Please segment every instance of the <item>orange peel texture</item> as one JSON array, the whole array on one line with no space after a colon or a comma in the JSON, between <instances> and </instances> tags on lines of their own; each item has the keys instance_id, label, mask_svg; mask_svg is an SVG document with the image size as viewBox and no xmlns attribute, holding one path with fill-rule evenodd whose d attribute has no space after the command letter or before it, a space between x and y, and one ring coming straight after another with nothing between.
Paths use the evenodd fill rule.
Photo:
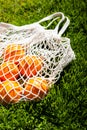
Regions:
<instances>
[{"instance_id":1,"label":"orange peel texture","mask_svg":"<svg viewBox=\"0 0 87 130\"><path fill-rule=\"evenodd\" d=\"M28 77L26 76L32 77L36 75L38 71L40 71L42 67L42 59L41 58L34 55L26 55L24 58L19 61L19 70L21 74L22 75Z\"/></svg>"},{"instance_id":2,"label":"orange peel texture","mask_svg":"<svg viewBox=\"0 0 87 130\"><path fill-rule=\"evenodd\" d=\"M0 79L1 81L5 81L7 79L12 80L16 80L17 79L19 75L19 71L17 66L13 63L9 62L3 62L0 66Z\"/></svg>"},{"instance_id":3,"label":"orange peel texture","mask_svg":"<svg viewBox=\"0 0 87 130\"><path fill-rule=\"evenodd\" d=\"M23 89L17 81L13 81L7 80L1 83L0 81L0 102L8 104L10 103L14 103L18 102L21 98L22 94L22 89Z\"/></svg>"},{"instance_id":4,"label":"orange peel texture","mask_svg":"<svg viewBox=\"0 0 87 130\"><path fill-rule=\"evenodd\" d=\"M17 44L9 44L4 50L3 57L4 61L10 61L16 63L14 64L18 64L20 59L23 58L24 54L25 56L25 52L22 46L23 45Z\"/></svg>"},{"instance_id":5,"label":"orange peel texture","mask_svg":"<svg viewBox=\"0 0 87 130\"><path fill-rule=\"evenodd\" d=\"M48 90L48 82L44 79L40 77L33 77L35 78L31 78L26 82L24 90L24 95L27 99L31 100L36 99L41 99L47 94Z\"/></svg>"}]
</instances>

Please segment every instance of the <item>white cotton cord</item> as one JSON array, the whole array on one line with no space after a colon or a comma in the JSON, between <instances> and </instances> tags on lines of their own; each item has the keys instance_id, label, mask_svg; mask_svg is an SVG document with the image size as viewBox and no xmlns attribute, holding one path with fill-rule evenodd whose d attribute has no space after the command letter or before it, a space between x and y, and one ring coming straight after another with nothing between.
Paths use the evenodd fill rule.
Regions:
<instances>
[{"instance_id":1,"label":"white cotton cord","mask_svg":"<svg viewBox=\"0 0 87 130\"><path fill-rule=\"evenodd\" d=\"M45 27L44 28L46 29L51 26L52 23L58 19L60 18L58 17L54 19Z\"/></svg>"},{"instance_id":2,"label":"white cotton cord","mask_svg":"<svg viewBox=\"0 0 87 130\"><path fill-rule=\"evenodd\" d=\"M51 26L51 24L55 21L60 18L61 20L59 21L64 20L64 14L62 12L59 12L55 13L42 19L37 23L42 24L40 23L45 22L49 20L53 20L45 27L43 28L49 28L47 27ZM59 22L57 26L59 26L60 23Z\"/></svg>"},{"instance_id":3,"label":"white cotton cord","mask_svg":"<svg viewBox=\"0 0 87 130\"><path fill-rule=\"evenodd\" d=\"M55 30L58 34L58 35L60 38L65 31L69 25L70 23L70 19L69 21L68 17L65 17L66 21L62 28L59 30L58 31L59 27L60 26L56 26ZM64 20L63 18L60 22L60 25Z\"/></svg>"}]
</instances>

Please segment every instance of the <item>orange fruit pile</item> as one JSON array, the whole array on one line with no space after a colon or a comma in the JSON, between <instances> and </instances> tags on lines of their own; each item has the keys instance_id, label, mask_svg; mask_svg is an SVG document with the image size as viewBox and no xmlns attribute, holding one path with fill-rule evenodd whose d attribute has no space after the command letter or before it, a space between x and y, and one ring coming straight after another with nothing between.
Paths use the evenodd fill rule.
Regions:
<instances>
[{"instance_id":1,"label":"orange fruit pile","mask_svg":"<svg viewBox=\"0 0 87 130\"><path fill-rule=\"evenodd\" d=\"M47 93L48 91L48 82L44 79L40 77L37 77L38 73L40 72L43 65L43 63L42 58L35 55L26 55L24 48L23 49L22 45L16 44L9 44L5 49L4 47L3 57L3 61L0 66L0 102L5 103L15 103L21 100L22 97L28 99L28 100L39 99L43 98ZM23 84L19 82L22 80Z\"/></svg>"}]
</instances>

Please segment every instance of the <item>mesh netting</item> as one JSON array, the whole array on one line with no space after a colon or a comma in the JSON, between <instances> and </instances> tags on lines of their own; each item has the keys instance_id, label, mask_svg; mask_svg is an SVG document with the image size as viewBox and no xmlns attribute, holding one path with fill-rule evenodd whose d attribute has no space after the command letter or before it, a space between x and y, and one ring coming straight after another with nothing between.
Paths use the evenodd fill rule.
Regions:
<instances>
[{"instance_id":1,"label":"mesh netting","mask_svg":"<svg viewBox=\"0 0 87 130\"><path fill-rule=\"evenodd\" d=\"M65 66L67 66L74 58L75 60L75 55L71 47L70 43L70 39L65 37L61 37L61 36L69 25L69 19L62 14L64 13L58 12L43 19L38 22L28 25L20 26L20 27L5 23L0 23L0 102L5 103L15 103L20 101L21 100L35 100L42 99L48 92L50 87L60 78L60 74L63 70ZM61 18L59 22L54 30L50 29L45 29L48 27L58 18ZM40 25L41 22L48 21L46 20L51 20L47 27L44 27ZM61 29L60 31L59 29L59 25L66 19L65 23Z\"/></svg>"}]
</instances>

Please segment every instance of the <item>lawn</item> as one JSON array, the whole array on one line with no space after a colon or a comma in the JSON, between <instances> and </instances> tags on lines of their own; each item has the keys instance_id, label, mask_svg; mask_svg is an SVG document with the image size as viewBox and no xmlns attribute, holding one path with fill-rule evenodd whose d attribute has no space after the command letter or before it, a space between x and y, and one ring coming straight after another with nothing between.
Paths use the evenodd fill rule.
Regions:
<instances>
[{"instance_id":1,"label":"lawn","mask_svg":"<svg viewBox=\"0 0 87 130\"><path fill-rule=\"evenodd\" d=\"M30 102L21 102L17 104L11 105L6 106L0 105L0 130L86 130L87 126L87 93L86 95L87 87L87 41L86 36L87 26L86 21L87 23L86 7L87 5L86 0L9 0L3 1L5 0L0 0L0 22L4 22L11 23L16 25L20 25L29 24L37 21L46 16L56 12L62 12L67 16L69 17L70 21L70 25L69 27L63 36L69 37L71 41L71 45L74 51L76 56L76 60L72 61L64 70L61 74L61 76L57 83L55 84L54 85L48 94L43 100L36 102L34 101Z\"/></svg>"}]
</instances>

